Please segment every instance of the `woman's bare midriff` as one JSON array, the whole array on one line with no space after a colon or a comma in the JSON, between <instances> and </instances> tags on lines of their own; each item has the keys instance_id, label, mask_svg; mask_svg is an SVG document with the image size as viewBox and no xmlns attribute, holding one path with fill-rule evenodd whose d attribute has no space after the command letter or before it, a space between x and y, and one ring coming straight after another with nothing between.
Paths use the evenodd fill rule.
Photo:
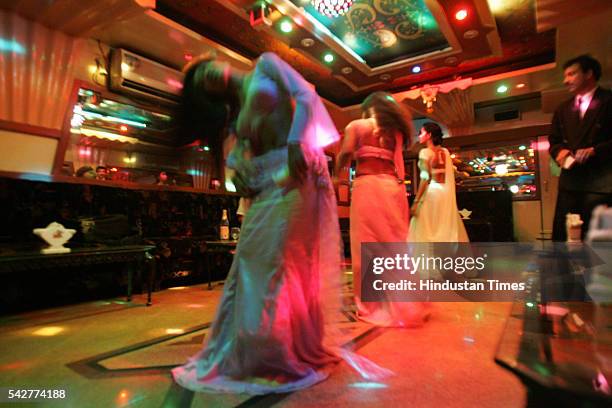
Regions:
<instances>
[{"instance_id":1,"label":"woman's bare midriff","mask_svg":"<svg viewBox=\"0 0 612 408\"><path fill-rule=\"evenodd\" d=\"M361 158L357 160L357 176L368 175L387 174L395 176L396 174L395 167L393 163L388 160L377 158Z\"/></svg>"}]
</instances>

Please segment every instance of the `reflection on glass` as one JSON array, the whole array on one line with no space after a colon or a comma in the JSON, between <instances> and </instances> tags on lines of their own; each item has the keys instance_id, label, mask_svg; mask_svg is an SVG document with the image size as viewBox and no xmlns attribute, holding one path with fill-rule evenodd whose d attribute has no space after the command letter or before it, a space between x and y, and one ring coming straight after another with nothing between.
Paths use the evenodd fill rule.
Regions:
<instances>
[{"instance_id":1,"label":"reflection on glass","mask_svg":"<svg viewBox=\"0 0 612 408\"><path fill-rule=\"evenodd\" d=\"M515 200L537 199L537 185L535 172L536 168L535 140L489 148L466 149L450 148L456 172L458 191L510 190Z\"/></svg>"},{"instance_id":2,"label":"reflection on glass","mask_svg":"<svg viewBox=\"0 0 612 408\"><path fill-rule=\"evenodd\" d=\"M70 143L66 152L63 173L74 176L91 179L155 185L171 185L193 187L200 189L209 189L213 161L207 146L196 143L186 146L177 146L171 116L165 113L157 112L106 98L97 92L81 88L78 92L78 96L70 123Z\"/></svg>"}]
</instances>

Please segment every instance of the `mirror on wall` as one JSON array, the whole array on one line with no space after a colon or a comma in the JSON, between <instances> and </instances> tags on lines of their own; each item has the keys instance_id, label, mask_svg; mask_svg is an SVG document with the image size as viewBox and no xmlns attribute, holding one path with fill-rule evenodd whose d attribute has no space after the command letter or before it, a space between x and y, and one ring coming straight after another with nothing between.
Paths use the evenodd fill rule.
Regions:
<instances>
[{"instance_id":1,"label":"mirror on wall","mask_svg":"<svg viewBox=\"0 0 612 408\"><path fill-rule=\"evenodd\" d=\"M62 174L85 179L93 179L105 182L191 187L201 190L209 190L213 182L213 162L208 146L195 143L185 146L177 146L171 113L158 111L142 107L87 88L79 88L77 97L77 101L72 110L70 125L70 140L66 150Z\"/></svg>"},{"instance_id":2,"label":"mirror on wall","mask_svg":"<svg viewBox=\"0 0 612 408\"><path fill-rule=\"evenodd\" d=\"M539 199L539 192L538 179L536 171L537 167L536 139L486 146L459 148L449 148L456 171L457 191L511 190L514 200L532 200Z\"/></svg>"}]
</instances>

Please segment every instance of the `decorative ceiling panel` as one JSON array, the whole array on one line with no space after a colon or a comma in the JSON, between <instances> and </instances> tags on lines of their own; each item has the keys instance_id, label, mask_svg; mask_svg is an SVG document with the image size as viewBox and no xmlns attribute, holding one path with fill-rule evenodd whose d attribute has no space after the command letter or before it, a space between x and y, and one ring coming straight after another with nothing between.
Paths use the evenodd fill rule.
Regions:
<instances>
[{"instance_id":1,"label":"decorative ceiling panel","mask_svg":"<svg viewBox=\"0 0 612 408\"><path fill-rule=\"evenodd\" d=\"M535 0L439 0L355 0L348 13L335 19L325 17L310 6L307 0L157 0L156 12L249 58L254 58L266 51L274 52L301 72L323 97L341 106L357 104L371 92L384 89L396 92L427 84L433 84L467 76L475 78L555 62L555 31L537 32L535 21ZM284 32L279 28L284 21L292 22L291 32ZM250 11L260 12L266 18L251 20ZM455 15L463 8L468 16L460 21ZM334 61L325 63L322 59L328 52L334 56ZM421 70L412 70L417 64Z\"/></svg>"},{"instance_id":2,"label":"decorative ceiling panel","mask_svg":"<svg viewBox=\"0 0 612 408\"><path fill-rule=\"evenodd\" d=\"M362 58L368 66L375 67L417 56L447 49L450 45L440 29L438 24L423 0L398 0L394 1L374 0L356 0L345 15L337 17L329 17L317 11L308 0L290 0L296 6L304 8L304 12L309 14L339 39L349 48Z\"/></svg>"}]
</instances>

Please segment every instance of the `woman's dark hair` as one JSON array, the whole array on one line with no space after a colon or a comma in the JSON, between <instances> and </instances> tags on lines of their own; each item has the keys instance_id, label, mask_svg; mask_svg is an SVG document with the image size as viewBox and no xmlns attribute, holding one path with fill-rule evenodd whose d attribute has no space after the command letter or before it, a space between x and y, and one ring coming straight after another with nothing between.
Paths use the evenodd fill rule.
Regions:
<instances>
[{"instance_id":1,"label":"woman's dark hair","mask_svg":"<svg viewBox=\"0 0 612 408\"><path fill-rule=\"evenodd\" d=\"M234 119L238 111L238 99L228 92L218 93L204 90L203 77L207 67L213 59L208 59L195 64L187 69L184 74L183 87L180 101L176 111L176 121L178 129L179 141L181 145L189 144L199 139L208 145L213 156L216 171L220 171L223 164L223 140L229 126Z\"/></svg>"},{"instance_id":2,"label":"woman's dark hair","mask_svg":"<svg viewBox=\"0 0 612 408\"><path fill-rule=\"evenodd\" d=\"M392 96L385 92L374 92L365 99L361 106L362 111L368 114L369 110L373 109L376 116L376 121L381 128L397 130L402 134L404 146L410 144L412 135L411 116L407 110L398 104Z\"/></svg>"},{"instance_id":3,"label":"woman's dark hair","mask_svg":"<svg viewBox=\"0 0 612 408\"><path fill-rule=\"evenodd\" d=\"M434 145L438 146L442 144L443 136L442 130L440 126L437 124L433 122L425 122L422 127L431 135L431 139Z\"/></svg>"}]
</instances>

